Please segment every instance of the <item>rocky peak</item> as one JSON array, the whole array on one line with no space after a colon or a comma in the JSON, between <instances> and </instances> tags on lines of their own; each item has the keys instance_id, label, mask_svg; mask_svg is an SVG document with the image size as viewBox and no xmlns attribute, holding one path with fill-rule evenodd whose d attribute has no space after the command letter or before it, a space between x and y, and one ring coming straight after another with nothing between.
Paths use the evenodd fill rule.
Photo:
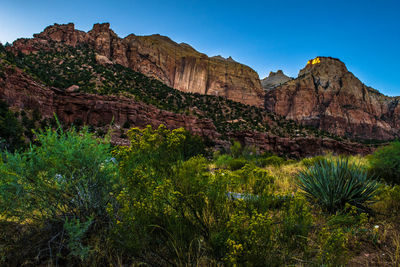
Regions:
<instances>
[{"instance_id":1,"label":"rocky peak","mask_svg":"<svg viewBox=\"0 0 400 267\"><path fill-rule=\"evenodd\" d=\"M75 27L74 23L64 24L59 25L61 24L54 23L56 24L46 27L45 29L42 33L38 34L33 34L34 38L55 39L55 41L61 41L63 40L58 40L58 37L60 33L66 34L70 34L74 32L75 31Z\"/></svg>"},{"instance_id":2,"label":"rocky peak","mask_svg":"<svg viewBox=\"0 0 400 267\"><path fill-rule=\"evenodd\" d=\"M288 81L292 80L293 79L289 77L284 74L282 70L279 70L276 72L271 71L268 77L267 77L262 80L261 81L262 86L265 90L269 90Z\"/></svg>"},{"instance_id":3,"label":"rocky peak","mask_svg":"<svg viewBox=\"0 0 400 267\"><path fill-rule=\"evenodd\" d=\"M269 74L269 77L276 76L278 75L279 76L285 75L284 74L282 70L279 70L276 72L271 71Z\"/></svg>"},{"instance_id":4,"label":"rocky peak","mask_svg":"<svg viewBox=\"0 0 400 267\"><path fill-rule=\"evenodd\" d=\"M300 71L298 76L306 75L306 74L310 73L314 75L318 75L329 76L333 77L342 75L348 72L348 71L344 63L338 59L330 57L316 57L316 58L309 60L304 68Z\"/></svg>"},{"instance_id":5,"label":"rocky peak","mask_svg":"<svg viewBox=\"0 0 400 267\"><path fill-rule=\"evenodd\" d=\"M101 32L108 32L110 29L110 24L108 23L96 23L95 25L94 23L92 30L90 31L98 33Z\"/></svg>"},{"instance_id":6,"label":"rocky peak","mask_svg":"<svg viewBox=\"0 0 400 267\"><path fill-rule=\"evenodd\" d=\"M345 64L338 59L327 57L318 57L308 61L307 65L299 72L299 76L295 79L272 89L266 92L265 105L266 109L303 124L310 125L337 135L355 138L388 140L398 138L400 134L399 128L400 124L400 107L394 98L386 97L375 90L366 86L346 68Z\"/></svg>"},{"instance_id":7,"label":"rocky peak","mask_svg":"<svg viewBox=\"0 0 400 267\"><path fill-rule=\"evenodd\" d=\"M114 31L110 29L110 23L98 23L93 26L92 30L87 33L89 37L89 43L96 49L98 53L106 57L107 58L111 59L115 62L124 66L129 66L129 63L126 57L127 49L126 45L117 35Z\"/></svg>"},{"instance_id":8,"label":"rocky peak","mask_svg":"<svg viewBox=\"0 0 400 267\"><path fill-rule=\"evenodd\" d=\"M236 61L230 56L227 58L222 57L224 56L218 55L216 56L211 57L211 58L219 60L227 61L231 62L235 62L236 64Z\"/></svg>"},{"instance_id":9,"label":"rocky peak","mask_svg":"<svg viewBox=\"0 0 400 267\"><path fill-rule=\"evenodd\" d=\"M60 24L56 24L47 27L44 31L39 34L34 34L34 40L38 41L38 43L43 44L40 40L45 40L49 41L62 42L68 45L74 46L78 43L87 42L88 39L85 32L77 30L75 30L75 26L73 23L65 24ZM22 40L22 42L29 40L30 39L20 39L16 41L17 45L19 40ZM40 50L41 47L35 47Z\"/></svg>"}]
</instances>

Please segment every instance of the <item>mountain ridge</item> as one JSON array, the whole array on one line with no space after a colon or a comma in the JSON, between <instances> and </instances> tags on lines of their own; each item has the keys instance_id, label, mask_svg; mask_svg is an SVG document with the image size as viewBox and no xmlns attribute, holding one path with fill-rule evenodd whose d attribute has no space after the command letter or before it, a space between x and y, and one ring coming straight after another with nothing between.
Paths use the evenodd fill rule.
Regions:
<instances>
[{"instance_id":1,"label":"mountain ridge","mask_svg":"<svg viewBox=\"0 0 400 267\"><path fill-rule=\"evenodd\" d=\"M23 53L35 53L35 46L45 50L46 41L62 42L73 47L80 43L85 43L94 47L98 53L108 58L112 61L161 81L167 85L182 91L220 96L242 103L262 107L264 102L264 93L257 73L249 67L231 60L222 61L218 58L210 57L197 51L189 45L176 43L168 37L159 35L139 36L131 34L124 38L119 38L110 28L110 23L94 24L93 29L87 32L76 30L73 23L63 25L57 24L47 27L43 32L34 35L33 39L18 39L13 44L14 49Z\"/></svg>"},{"instance_id":2,"label":"mountain ridge","mask_svg":"<svg viewBox=\"0 0 400 267\"><path fill-rule=\"evenodd\" d=\"M303 124L313 126L340 136L345 136L353 138L387 140L399 138L400 134L400 107L398 103L399 97L391 97L383 95L378 91L364 84L348 70L344 63L337 59L329 57L317 57L307 62L306 66L299 72L299 76L295 79L266 92L265 108L270 111Z\"/></svg>"},{"instance_id":3,"label":"mountain ridge","mask_svg":"<svg viewBox=\"0 0 400 267\"><path fill-rule=\"evenodd\" d=\"M126 132L129 127L143 127L148 124L156 127L162 122L169 128L185 127L190 131L214 142L216 147L228 149L231 139L238 140L244 145L257 147L262 151L273 151L278 154L296 158L318 154L328 151L348 154L357 153L368 154L374 147L339 138L314 129L304 127L265 110L221 97L181 92L131 69L118 64L99 64L96 59L97 52L87 46L81 45L73 47L61 42L47 43L47 50L39 50L35 53L12 53L6 51L15 50L15 46L0 50L0 98L14 109L28 111L36 108L45 118L49 118L55 114L64 122L68 124L74 123L89 125L99 132L105 132L104 126L112 123L114 144L126 144Z\"/></svg>"},{"instance_id":4,"label":"mountain ridge","mask_svg":"<svg viewBox=\"0 0 400 267\"><path fill-rule=\"evenodd\" d=\"M231 57L225 59L220 56L209 57L185 43L178 44L168 37L157 34L146 36L138 36L131 34L121 39L110 27L109 23L95 24L91 30L87 32L76 30L73 23L49 26L33 38L23 38L16 40L8 50L13 52L19 62L21 68L30 68L31 73L61 90L100 94L109 94L125 92L136 94L135 98L155 104L159 108L179 113L184 112L198 116L212 118L218 131L229 133L239 130L246 130L263 132L278 129L278 136L282 130L281 124L285 127L294 127L291 121L326 132L332 135L358 140L391 140L399 137L400 111L397 98L386 97L374 89L365 85L348 70L344 63L337 59L329 57L317 57L308 61L305 67L300 70L297 78L289 78L280 70L273 72L261 82L256 72L249 67L234 61ZM203 108L192 106L194 102L204 106L202 101L193 100L201 96L178 95L167 89L161 89L166 98L154 97L150 94L159 94L160 86L150 82L144 86L149 86L144 94L136 89L137 83L135 75L122 68L127 68L158 80L167 86L174 88L185 93L216 96L216 99L210 98ZM236 114L230 115L232 102L226 102L221 106L220 97L259 108L254 109L243 106L238 108L245 116ZM301 133L300 126L295 126L294 130L283 129L291 138ZM271 119L270 114L277 114L288 120L283 125L279 120ZM71 57L79 57L80 62L70 61ZM75 74L69 75L70 68L74 68ZM92 49L94 54L82 56ZM192 104L183 103L191 98ZM76 53L63 53L73 49ZM272 127L268 126L269 121L275 123ZM40 73L35 68L44 68ZM97 69L100 64L104 69Z\"/></svg>"},{"instance_id":5,"label":"mountain ridge","mask_svg":"<svg viewBox=\"0 0 400 267\"><path fill-rule=\"evenodd\" d=\"M212 141L218 147L227 149L230 144L229 139L235 139L247 146L254 146L264 151L272 151L278 154L296 158L320 154L326 151L332 151L343 154L367 154L372 151L373 147L345 140L336 140L322 136L317 136L310 134L303 136L279 136L268 131L262 132L255 130L242 130L230 131L224 139L214 124L213 120L185 114L180 114L160 109L154 106L143 103L129 97L109 95L101 95L78 92L70 92L53 87L49 87L33 79L21 69L12 66L8 66L0 59L1 66L0 77L0 98L14 109L27 111L36 109L44 119L52 119L55 113L60 120L67 124L74 124L78 120L85 124L94 126L102 131L102 125L112 123L113 133L110 141L115 145L128 145L126 138L121 137L125 131L122 125L128 122L131 126L143 128L149 125L156 127L163 123L170 129L184 127L192 133Z\"/></svg>"}]
</instances>

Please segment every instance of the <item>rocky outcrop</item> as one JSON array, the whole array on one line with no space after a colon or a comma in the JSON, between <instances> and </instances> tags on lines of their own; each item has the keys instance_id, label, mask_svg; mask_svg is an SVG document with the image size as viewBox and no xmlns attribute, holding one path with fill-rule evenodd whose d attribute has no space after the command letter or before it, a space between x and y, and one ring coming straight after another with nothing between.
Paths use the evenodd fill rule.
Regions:
<instances>
[{"instance_id":1,"label":"rocky outcrop","mask_svg":"<svg viewBox=\"0 0 400 267\"><path fill-rule=\"evenodd\" d=\"M0 78L0 99L4 101L11 106L18 109L31 110L37 109L44 118L53 118L55 114L62 122L71 123L78 120L88 125L106 125L112 123L117 126L122 126L126 121L133 127L145 127L149 125L156 127L163 124L172 129L183 127L193 133L214 140L218 140L220 136L211 120L207 119L200 119L196 117L173 113L168 111L161 110L149 105L144 104L125 97L105 96L60 90L56 88L49 88L35 81L29 76L25 74L20 69L8 68L4 70L5 76Z\"/></svg>"},{"instance_id":2,"label":"rocky outcrop","mask_svg":"<svg viewBox=\"0 0 400 267\"><path fill-rule=\"evenodd\" d=\"M258 106L263 106L264 100L264 93L257 73L249 67L236 62L231 58L225 59L221 57L210 57L197 51L190 46L183 43L179 44L164 36L159 35L139 36L132 34L123 39L118 37L110 28L108 23L94 25L93 29L87 33L75 29L73 23L65 25L56 24L48 27L40 34L35 34L33 39L19 39L13 43L14 52L34 53L40 50L51 49L50 42L61 42L75 47L80 44L87 44L94 48L101 57L97 57L99 64L107 64L111 61L133 69L146 75L155 78L172 87L181 91L221 96L241 103Z\"/></svg>"},{"instance_id":3,"label":"rocky outcrop","mask_svg":"<svg viewBox=\"0 0 400 267\"><path fill-rule=\"evenodd\" d=\"M216 129L212 121L208 119L200 119L196 117L182 114L177 114L159 109L142 103L126 97L116 96L104 96L80 93L73 90L67 91L47 87L36 81L19 69L14 67L2 67L0 75L0 99L8 103L13 109L28 110L36 109L46 118L52 118L55 113L62 122L71 123L78 120L86 124L97 126L113 123L115 129L119 128L127 121L131 127L138 127L142 128L150 125L154 127L163 124L172 129L180 127L184 127L191 132L214 141L217 146L227 148L231 142L221 139L221 135ZM342 154L366 154L371 152L372 148L357 143L341 142L326 138L306 137L289 138L276 136L271 134L253 131L228 132L228 138L234 138L248 146L253 145L263 150L268 150L293 157L301 157L314 155L329 151ZM127 140L114 135L112 141L116 144L127 144Z\"/></svg>"},{"instance_id":4,"label":"rocky outcrop","mask_svg":"<svg viewBox=\"0 0 400 267\"><path fill-rule=\"evenodd\" d=\"M270 72L269 76L261 80L261 84L263 88L263 89L268 90L272 89L277 86L285 83L288 81L292 80L292 78L285 75L282 70L278 70L277 72Z\"/></svg>"},{"instance_id":5,"label":"rocky outcrop","mask_svg":"<svg viewBox=\"0 0 400 267\"><path fill-rule=\"evenodd\" d=\"M317 57L307 63L306 67L301 70L298 77L266 92L265 109L306 125L310 125L337 135L363 139L371 139L388 140L398 138L400 134L400 106L398 97L388 97L381 94L376 90L365 85L351 73L347 69L344 63L337 59L326 57Z\"/></svg>"}]
</instances>

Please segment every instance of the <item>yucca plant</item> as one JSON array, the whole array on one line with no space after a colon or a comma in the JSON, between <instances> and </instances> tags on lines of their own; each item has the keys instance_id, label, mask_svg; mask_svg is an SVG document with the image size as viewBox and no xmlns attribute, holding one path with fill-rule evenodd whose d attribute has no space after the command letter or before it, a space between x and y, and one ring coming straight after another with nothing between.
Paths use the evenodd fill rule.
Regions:
<instances>
[{"instance_id":1,"label":"yucca plant","mask_svg":"<svg viewBox=\"0 0 400 267\"><path fill-rule=\"evenodd\" d=\"M320 205L329 212L334 212L344 208L347 203L365 210L365 204L372 202L379 184L378 182L368 177L367 171L360 165L349 162L347 158L339 158L337 159L325 159L321 160L314 165L301 171L298 175L297 185L301 188L308 199Z\"/></svg>"}]
</instances>

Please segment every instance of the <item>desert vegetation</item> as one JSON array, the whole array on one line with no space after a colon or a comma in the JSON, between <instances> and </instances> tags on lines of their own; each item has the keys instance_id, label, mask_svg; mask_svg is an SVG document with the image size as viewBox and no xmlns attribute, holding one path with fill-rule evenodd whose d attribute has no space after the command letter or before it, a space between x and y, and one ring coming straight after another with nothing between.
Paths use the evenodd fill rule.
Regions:
<instances>
[{"instance_id":1,"label":"desert vegetation","mask_svg":"<svg viewBox=\"0 0 400 267\"><path fill-rule=\"evenodd\" d=\"M128 131L129 147L115 147L109 144L108 134L103 138L96 137L84 126L80 131L73 128L66 129L57 123L52 127L33 130L34 142L16 149L2 146L0 169L0 265L49 265L176 266L293 266L396 265L400 264L400 236L398 219L400 214L400 190L396 174L400 163L395 155L399 152L398 144L394 143L366 157L325 155L297 160L287 159L268 152L259 153L255 147L244 147L235 141L226 152L212 151L204 146L201 139L182 129L169 130L163 125L156 129L149 127L144 129L132 128ZM8 140L9 133L0 132L2 140ZM21 132L21 126L16 125L17 132ZM378 168L386 164L392 168Z\"/></svg>"}]
</instances>

